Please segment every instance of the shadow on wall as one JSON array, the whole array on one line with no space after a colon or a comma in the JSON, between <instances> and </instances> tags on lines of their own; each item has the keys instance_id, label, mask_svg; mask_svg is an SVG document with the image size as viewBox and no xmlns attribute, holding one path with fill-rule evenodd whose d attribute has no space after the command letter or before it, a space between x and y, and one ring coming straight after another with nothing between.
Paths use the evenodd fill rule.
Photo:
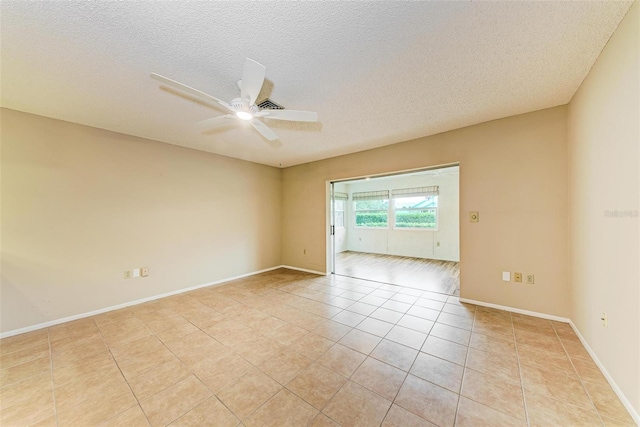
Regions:
<instances>
[{"instance_id":1,"label":"shadow on wall","mask_svg":"<svg viewBox=\"0 0 640 427\"><path fill-rule=\"evenodd\" d=\"M45 321L50 313L51 301L42 290L47 285L42 282L38 283L33 282L27 286L23 284L19 288L13 285L11 277L15 275L23 276L23 272L14 275L15 272L35 269L33 261L12 256L3 251L1 255L2 261L2 274L0 278L0 331L8 331L20 328L26 324L36 324ZM35 266L36 270L45 266ZM51 265L45 268L52 269Z\"/></svg>"}]
</instances>

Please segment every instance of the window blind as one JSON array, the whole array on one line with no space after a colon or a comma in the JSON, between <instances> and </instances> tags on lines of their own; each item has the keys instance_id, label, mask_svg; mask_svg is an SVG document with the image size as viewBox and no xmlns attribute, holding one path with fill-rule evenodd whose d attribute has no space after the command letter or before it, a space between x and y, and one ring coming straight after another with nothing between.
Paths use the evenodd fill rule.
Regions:
<instances>
[{"instance_id":1,"label":"window blind","mask_svg":"<svg viewBox=\"0 0 640 427\"><path fill-rule=\"evenodd\" d=\"M384 190L382 191L360 192L353 193L353 201L370 200L383 200L389 198L389 190Z\"/></svg>"},{"instance_id":2,"label":"window blind","mask_svg":"<svg viewBox=\"0 0 640 427\"><path fill-rule=\"evenodd\" d=\"M334 192L334 196L335 200L348 200L348 193L338 192Z\"/></svg>"},{"instance_id":3,"label":"window blind","mask_svg":"<svg viewBox=\"0 0 640 427\"><path fill-rule=\"evenodd\" d=\"M401 189L396 189L392 190L392 195L395 197L405 197L428 196L437 196L439 193L439 186L428 186L424 187L420 187Z\"/></svg>"}]
</instances>

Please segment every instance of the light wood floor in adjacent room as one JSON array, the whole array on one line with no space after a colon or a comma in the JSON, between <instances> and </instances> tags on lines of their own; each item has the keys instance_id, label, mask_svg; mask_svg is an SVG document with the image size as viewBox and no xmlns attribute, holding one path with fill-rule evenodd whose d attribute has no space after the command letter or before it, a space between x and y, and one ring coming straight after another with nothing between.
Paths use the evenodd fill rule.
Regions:
<instances>
[{"instance_id":1,"label":"light wood floor in adjacent room","mask_svg":"<svg viewBox=\"0 0 640 427\"><path fill-rule=\"evenodd\" d=\"M460 303L457 297L403 287L337 276L319 276L282 269L150 302L0 340L0 426L237 426L520 426L611 426L634 425L632 420L568 324Z\"/></svg>"},{"instance_id":2,"label":"light wood floor in adjacent room","mask_svg":"<svg viewBox=\"0 0 640 427\"><path fill-rule=\"evenodd\" d=\"M348 251L336 254L336 274L403 286L451 295L459 295L460 288L459 271L459 263L457 262L389 255L385 255Z\"/></svg>"}]
</instances>

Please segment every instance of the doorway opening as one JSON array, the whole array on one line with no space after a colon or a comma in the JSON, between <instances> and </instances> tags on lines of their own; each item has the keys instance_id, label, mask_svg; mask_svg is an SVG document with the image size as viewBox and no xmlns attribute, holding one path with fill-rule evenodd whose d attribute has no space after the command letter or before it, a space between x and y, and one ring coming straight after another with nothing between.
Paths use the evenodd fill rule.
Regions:
<instances>
[{"instance_id":1,"label":"doorway opening","mask_svg":"<svg viewBox=\"0 0 640 427\"><path fill-rule=\"evenodd\" d=\"M388 175L331 182L330 214L331 260L331 272L334 274L451 295L459 295L460 289L459 270L460 257L459 228L459 165L443 167Z\"/></svg>"}]
</instances>

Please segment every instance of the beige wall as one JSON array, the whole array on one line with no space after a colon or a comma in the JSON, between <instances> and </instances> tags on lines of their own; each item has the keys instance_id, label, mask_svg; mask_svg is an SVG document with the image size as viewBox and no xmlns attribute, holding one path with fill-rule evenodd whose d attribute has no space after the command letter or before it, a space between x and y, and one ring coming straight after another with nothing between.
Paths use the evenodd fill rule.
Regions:
<instances>
[{"instance_id":1,"label":"beige wall","mask_svg":"<svg viewBox=\"0 0 640 427\"><path fill-rule=\"evenodd\" d=\"M640 275L638 269L640 257L639 222L638 216L640 185L639 167L640 119L640 67L640 5L637 1L612 37L570 104L568 117L571 268L571 318L620 388L640 413ZM605 210L634 211L636 216L626 217L606 217ZM607 329L601 327L600 318L603 312L608 313L609 325Z\"/></svg>"},{"instance_id":2,"label":"beige wall","mask_svg":"<svg viewBox=\"0 0 640 427\"><path fill-rule=\"evenodd\" d=\"M281 264L280 224L281 170L206 153L4 109L1 113L2 166L1 267L1 331L7 331L271 267ZM151 273L147 278L123 279L124 270L148 265Z\"/></svg>"},{"instance_id":3,"label":"beige wall","mask_svg":"<svg viewBox=\"0 0 640 427\"><path fill-rule=\"evenodd\" d=\"M288 168L283 171L283 264L319 271L326 271L326 181L459 162L460 166L460 191L461 295L466 298L559 316L568 317L570 312L568 281L566 107L549 109L490 122L390 146ZM536 285L526 286L501 281L502 270L535 273ZM468 221L468 211L480 211L480 222L474 225Z\"/></svg>"}]
</instances>

